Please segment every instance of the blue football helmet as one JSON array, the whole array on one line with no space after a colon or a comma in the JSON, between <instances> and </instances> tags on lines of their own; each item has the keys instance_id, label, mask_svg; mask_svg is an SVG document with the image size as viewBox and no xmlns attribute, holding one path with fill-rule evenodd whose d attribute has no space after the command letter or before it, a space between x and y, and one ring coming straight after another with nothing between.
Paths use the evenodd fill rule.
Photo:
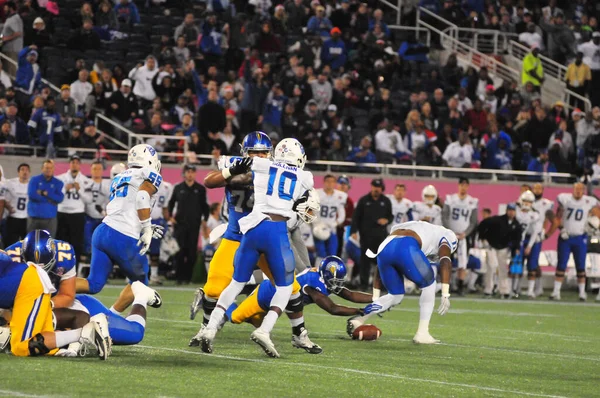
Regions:
<instances>
[{"instance_id":1,"label":"blue football helmet","mask_svg":"<svg viewBox=\"0 0 600 398\"><path fill-rule=\"evenodd\" d=\"M48 231L38 229L28 233L22 242L22 248L21 257L23 262L31 262L42 267L48 273L54 266L56 262L56 245L54 240L50 235Z\"/></svg>"},{"instance_id":2,"label":"blue football helmet","mask_svg":"<svg viewBox=\"0 0 600 398\"><path fill-rule=\"evenodd\" d=\"M268 152L269 154L272 152L273 148L271 140L268 135L263 132L259 131L255 131L250 133L245 136L241 145L242 149L242 156L247 157L249 151L253 151Z\"/></svg>"},{"instance_id":3,"label":"blue football helmet","mask_svg":"<svg viewBox=\"0 0 600 398\"><path fill-rule=\"evenodd\" d=\"M336 294L339 293L344 286L344 282L347 272L346 266L341 258L333 255L332 256L328 256L323 259L320 264L319 269L320 274L324 281L327 287L331 292Z\"/></svg>"}]
</instances>

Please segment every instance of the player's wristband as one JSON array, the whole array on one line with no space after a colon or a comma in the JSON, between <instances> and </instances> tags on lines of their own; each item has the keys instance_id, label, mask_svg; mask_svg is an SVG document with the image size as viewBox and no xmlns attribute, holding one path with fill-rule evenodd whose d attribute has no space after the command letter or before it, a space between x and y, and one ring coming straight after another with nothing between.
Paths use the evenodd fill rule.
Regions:
<instances>
[{"instance_id":1,"label":"player's wristband","mask_svg":"<svg viewBox=\"0 0 600 398\"><path fill-rule=\"evenodd\" d=\"M149 218L145 220L140 220L143 229L144 228L151 227L151 218Z\"/></svg>"},{"instance_id":2,"label":"player's wristband","mask_svg":"<svg viewBox=\"0 0 600 398\"><path fill-rule=\"evenodd\" d=\"M222 171L222 175L226 180L230 178L231 176L231 170L230 172L229 168L224 168Z\"/></svg>"},{"instance_id":3,"label":"player's wristband","mask_svg":"<svg viewBox=\"0 0 600 398\"><path fill-rule=\"evenodd\" d=\"M450 295L450 285L447 283L442 283L441 291L442 297L449 297Z\"/></svg>"}]
</instances>

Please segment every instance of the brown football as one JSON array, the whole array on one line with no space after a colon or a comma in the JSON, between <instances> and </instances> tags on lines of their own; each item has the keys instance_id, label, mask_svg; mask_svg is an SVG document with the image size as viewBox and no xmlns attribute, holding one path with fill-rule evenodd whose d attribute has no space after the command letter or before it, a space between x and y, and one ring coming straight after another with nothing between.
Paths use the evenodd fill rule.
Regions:
<instances>
[{"instance_id":1,"label":"brown football","mask_svg":"<svg viewBox=\"0 0 600 398\"><path fill-rule=\"evenodd\" d=\"M352 338L355 340L362 340L367 341L372 340L376 340L382 335L382 331L374 325L370 324L366 324L360 326L353 331Z\"/></svg>"}]
</instances>

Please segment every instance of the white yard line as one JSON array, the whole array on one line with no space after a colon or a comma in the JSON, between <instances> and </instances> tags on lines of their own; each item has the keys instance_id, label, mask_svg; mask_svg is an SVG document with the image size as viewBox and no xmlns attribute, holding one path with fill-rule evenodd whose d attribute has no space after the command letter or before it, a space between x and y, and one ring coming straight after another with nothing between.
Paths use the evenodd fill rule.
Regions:
<instances>
[{"instance_id":1,"label":"white yard line","mask_svg":"<svg viewBox=\"0 0 600 398\"><path fill-rule=\"evenodd\" d=\"M0 390L0 396L20 397L33 398L50 398L50 396L45 395L41 395L29 394L16 391L8 390Z\"/></svg>"},{"instance_id":2,"label":"white yard line","mask_svg":"<svg viewBox=\"0 0 600 398\"><path fill-rule=\"evenodd\" d=\"M331 366L306 363L298 363L279 360L271 360L253 359L224 355L213 354L177 349L140 345L131 347L136 348L175 352L193 355L199 355L222 359L265 364L277 366L284 366L297 368L302 367L340 371L340 372L353 373L362 375L403 380L412 382L436 384L454 387L460 387L483 391L499 392L500 393L539 397L563 398L563 396L533 393L489 387L474 384L456 383L429 379L417 378L393 374L366 371L350 368L343 368Z\"/></svg>"}]
</instances>

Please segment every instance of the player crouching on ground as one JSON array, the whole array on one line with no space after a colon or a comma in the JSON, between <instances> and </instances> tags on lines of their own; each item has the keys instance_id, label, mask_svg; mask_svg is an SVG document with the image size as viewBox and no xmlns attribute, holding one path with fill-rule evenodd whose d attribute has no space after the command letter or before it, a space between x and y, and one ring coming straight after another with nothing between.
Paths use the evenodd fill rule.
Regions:
<instances>
[{"instance_id":1,"label":"player crouching on ground","mask_svg":"<svg viewBox=\"0 0 600 398\"><path fill-rule=\"evenodd\" d=\"M365 315L348 319L347 331L349 335L359 326L365 323L370 316L381 313L402 302L405 293L404 282L404 276L421 289L420 303L420 318L419 327L412 341L419 344L436 344L440 342L429 334L429 325L435 302L436 278L435 269L431 262L439 262L442 288L442 300L438 311L439 315L444 315L450 309L449 292L449 285L452 266L450 255L456 251L458 241L455 233L446 228L419 221L414 221L393 226L390 235L379 246L377 254L369 250L366 254L371 258L377 257L379 273L382 281L388 293L364 308Z\"/></svg>"},{"instance_id":2,"label":"player crouching on ground","mask_svg":"<svg viewBox=\"0 0 600 398\"><path fill-rule=\"evenodd\" d=\"M96 348L100 359L107 359L110 354L110 338L105 322L95 321L90 322L82 328L58 332L54 331L51 300L51 294L56 291L46 272L51 269L54 263L54 253L50 250L38 251L39 257L37 264L29 263L14 262L4 251L0 251L0 308L12 309L9 327L0 327L0 348L6 349L10 343L10 351L16 356L29 356L54 355L58 352L58 348L67 346L72 343L77 342Z\"/></svg>"},{"instance_id":3,"label":"player crouching on ground","mask_svg":"<svg viewBox=\"0 0 600 398\"><path fill-rule=\"evenodd\" d=\"M308 269L297 275L297 280L301 287L302 299L305 305L314 303L330 314L338 316L365 315L362 309L339 305L333 302L329 296L332 293L349 301L357 303L372 303L372 294L351 291L344 287L344 282L347 272L344 262L338 256L327 256L321 262L319 268ZM229 307L226 313L227 318L233 323L248 322L258 328L269 310L271 301L275 294L276 288L270 281L264 280L240 305L234 304ZM304 345L298 344L299 336L306 330L293 330L292 337L292 345L297 348L303 348L310 353L314 353Z\"/></svg>"}]
</instances>

